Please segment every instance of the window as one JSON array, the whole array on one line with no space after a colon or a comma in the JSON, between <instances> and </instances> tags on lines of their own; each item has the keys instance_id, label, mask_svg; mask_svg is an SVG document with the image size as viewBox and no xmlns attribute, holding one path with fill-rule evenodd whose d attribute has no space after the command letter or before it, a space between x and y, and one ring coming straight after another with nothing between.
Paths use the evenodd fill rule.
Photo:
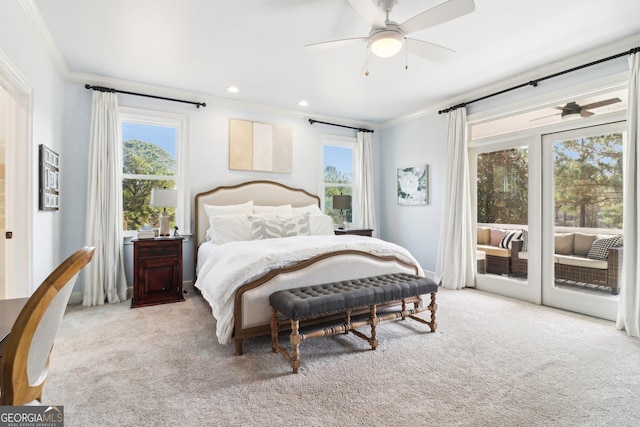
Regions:
<instances>
[{"instance_id":1,"label":"window","mask_svg":"<svg viewBox=\"0 0 640 427\"><path fill-rule=\"evenodd\" d=\"M346 222L349 223L353 222L354 198L357 193L354 181L356 138L328 136L322 136L322 188L320 193L324 195L322 202L324 212L332 218L337 225L340 211L333 209L333 195L348 195L352 196L352 208L344 212Z\"/></svg>"},{"instance_id":2,"label":"window","mask_svg":"<svg viewBox=\"0 0 640 427\"><path fill-rule=\"evenodd\" d=\"M184 176L186 119L184 117L125 109L121 108L120 118L122 141L122 157L123 227L126 235L134 235L136 231L144 227L158 228L159 217L162 209L150 206L151 190L155 188L177 189L178 193L178 207L166 209L170 219L170 227L178 226L181 234L188 233L185 227L189 203L185 203L186 189Z\"/></svg>"}]
</instances>

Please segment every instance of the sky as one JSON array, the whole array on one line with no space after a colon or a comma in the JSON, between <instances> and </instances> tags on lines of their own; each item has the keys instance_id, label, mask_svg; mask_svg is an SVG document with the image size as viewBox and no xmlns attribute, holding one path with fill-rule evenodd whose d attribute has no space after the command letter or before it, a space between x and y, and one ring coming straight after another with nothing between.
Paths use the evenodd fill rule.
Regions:
<instances>
[{"instance_id":1,"label":"sky","mask_svg":"<svg viewBox=\"0 0 640 427\"><path fill-rule=\"evenodd\" d=\"M352 149L344 147L325 145L324 148L324 164L335 166L338 170L346 175L353 177L352 170Z\"/></svg>"},{"instance_id":2,"label":"sky","mask_svg":"<svg viewBox=\"0 0 640 427\"><path fill-rule=\"evenodd\" d=\"M156 144L170 154L173 159L176 160L176 128L167 126L163 126L123 122L122 125L122 133L123 141L134 139L151 143Z\"/></svg>"}]
</instances>

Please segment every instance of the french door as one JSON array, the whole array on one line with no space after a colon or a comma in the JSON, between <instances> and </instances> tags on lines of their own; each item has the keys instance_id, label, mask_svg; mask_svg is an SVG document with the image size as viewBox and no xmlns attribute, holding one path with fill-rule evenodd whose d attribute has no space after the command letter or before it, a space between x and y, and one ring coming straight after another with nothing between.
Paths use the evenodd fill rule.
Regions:
<instances>
[{"instance_id":1,"label":"french door","mask_svg":"<svg viewBox=\"0 0 640 427\"><path fill-rule=\"evenodd\" d=\"M618 301L618 272L621 268L622 254L619 250L622 243L622 144L626 135L624 122L620 122L549 134L542 136L543 171L542 178L543 209L542 232L542 300L543 304L610 320L616 320ZM610 244L614 251L607 249Z\"/></svg>"},{"instance_id":2,"label":"french door","mask_svg":"<svg viewBox=\"0 0 640 427\"><path fill-rule=\"evenodd\" d=\"M472 204L475 208L478 233L476 237L478 253L482 251L487 272L476 276L476 288L490 292L611 320L616 320L618 298L600 277L593 280L589 277L575 273L572 266L566 267L566 263L581 266L595 264L601 269L608 262L589 258L590 245L597 239L615 236L622 234L622 141L624 137L624 122L549 134L501 140L476 146L469 150L469 159L472 182ZM519 242L508 249L505 239L499 241L503 234L512 234ZM507 270L503 265L506 253L509 258ZM485 234L488 228L491 233L487 242Z\"/></svg>"}]
</instances>

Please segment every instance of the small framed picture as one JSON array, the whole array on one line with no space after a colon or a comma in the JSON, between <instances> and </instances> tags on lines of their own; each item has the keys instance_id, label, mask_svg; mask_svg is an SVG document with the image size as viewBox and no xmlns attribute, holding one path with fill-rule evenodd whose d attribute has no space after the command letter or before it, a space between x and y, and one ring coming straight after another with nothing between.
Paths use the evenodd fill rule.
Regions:
<instances>
[{"instance_id":1,"label":"small framed picture","mask_svg":"<svg viewBox=\"0 0 640 427\"><path fill-rule=\"evenodd\" d=\"M60 159L58 154L41 143L39 146L39 210L59 210L59 163Z\"/></svg>"},{"instance_id":2,"label":"small framed picture","mask_svg":"<svg viewBox=\"0 0 640 427\"><path fill-rule=\"evenodd\" d=\"M397 183L398 205L426 205L428 202L428 165L421 165L402 168L397 168Z\"/></svg>"}]
</instances>

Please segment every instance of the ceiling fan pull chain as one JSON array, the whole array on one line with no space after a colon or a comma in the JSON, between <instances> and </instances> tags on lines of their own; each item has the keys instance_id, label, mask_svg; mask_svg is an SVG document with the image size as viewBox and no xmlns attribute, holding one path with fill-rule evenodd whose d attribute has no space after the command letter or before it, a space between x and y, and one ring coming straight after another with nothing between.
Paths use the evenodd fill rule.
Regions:
<instances>
[{"instance_id":1,"label":"ceiling fan pull chain","mask_svg":"<svg viewBox=\"0 0 640 427\"><path fill-rule=\"evenodd\" d=\"M405 70L408 70L408 51L407 44L408 42L406 38L404 39L405 45Z\"/></svg>"}]
</instances>

